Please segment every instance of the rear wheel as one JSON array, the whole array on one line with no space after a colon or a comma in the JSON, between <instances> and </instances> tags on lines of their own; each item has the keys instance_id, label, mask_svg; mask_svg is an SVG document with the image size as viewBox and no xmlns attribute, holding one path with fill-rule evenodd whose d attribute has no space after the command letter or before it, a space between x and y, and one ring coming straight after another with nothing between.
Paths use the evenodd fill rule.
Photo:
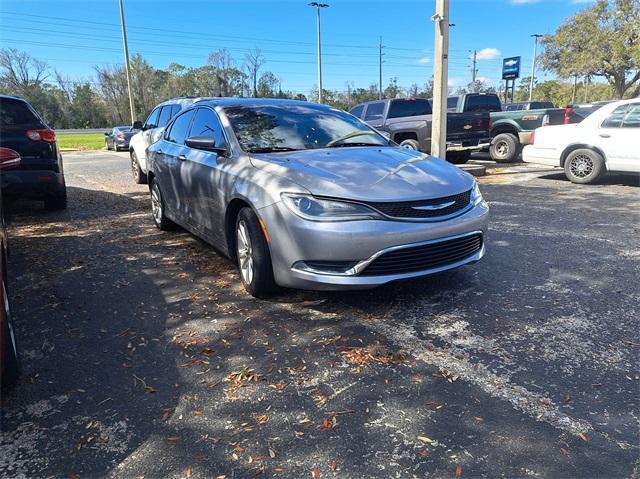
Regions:
<instances>
[{"instance_id":1,"label":"rear wheel","mask_svg":"<svg viewBox=\"0 0 640 479\"><path fill-rule=\"evenodd\" d=\"M564 166L565 174L571 182L579 184L585 184L592 183L598 180L605 171L605 162L603 157L598 153L592 150L586 149L577 149L570 153L566 159Z\"/></svg>"},{"instance_id":2,"label":"rear wheel","mask_svg":"<svg viewBox=\"0 0 640 479\"><path fill-rule=\"evenodd\" d=\"M152 183L150 195L151 195L151 199L152 213L155 225L161 230L166 231L174 229L175 225L165 214L165 207L163 198L157 181L153 181Z\"/></svg>"},{"instance_id":3,"label":"rear wheel","mask_svg":"<svg viewBox=\"0 0 640 479\"><path fill-rule=\"evenodd\" d=\"M404 148L418 151L419 149L419 144L417 140L411 139L406 139L401 142L399 146L403 147Z\"/></svg>"},{"instance_id":4,"label":"rear wheel","mask_svg":"<svg viewBox=\"0 0 640 479\"><path fill-rule=\"evenodd\" d=\"M509 133L501 133L492 139L490 147L490 155L493 160L499 163L508 163L516 161L517 158L520 152L520 145L518 137L516 135Z\"/></svg>"},{"instance_id":5,"label":"rear wheel","mask_svg":"<svg viewBox=\"0 0 640 479\"><path fill-rule=\"evenodd\" d=\"M252 296L259 297L265 296L276 291L276 286L268 243L257 216L251 208L246 207L239 212L236 222L236 255L243 285Z\"/></svg>"},{"instance_id":6,"label":"rear wheel","mask_svg":"<svg viewBox=\"0 0 640 479\"><path fill-rule=\"evenodd\" d=\"M4 316L2 336L2 349L3 353L2 362L2 387L6 387L15 383L20 372L20 362L13 328L8 296L6 286L4 281L2 281L2 305Z\"/></svg>"},{"instance_id":7,"label":"rear wheel","mask_svg":"<svg viewBox=\"0 0 640 479\"><path fill-rule=\"evenodd\" d=\"M453 164L464 164L468 162L472 154L468 151L463 151L461 152L447 152L446 157L447 161Z\"/></svg>"},{"instance_id":8,"label":"rear wheel","mask_svg":"<svg viewBox=\"0 0 640 479\"><path fill-rule=\"evenodd\" d=\"M148 182L147 175L141 170L137 156L134 149L130 154L131 160L131 164L132 172L134 180L137 184L145 184Z\"/></svg>"},{"instance_id":9,"label":"rear wheel","mask_svg":"<svg viewBox=\"0 0 640 479\"><path fill-rule=\"evenodd\" d=\"M60 191L52 195L47 197L44 201L44 208L51 211L62 210L66 209L67 205L67 200L66 185Z\"/></svg>"}]
</instances>

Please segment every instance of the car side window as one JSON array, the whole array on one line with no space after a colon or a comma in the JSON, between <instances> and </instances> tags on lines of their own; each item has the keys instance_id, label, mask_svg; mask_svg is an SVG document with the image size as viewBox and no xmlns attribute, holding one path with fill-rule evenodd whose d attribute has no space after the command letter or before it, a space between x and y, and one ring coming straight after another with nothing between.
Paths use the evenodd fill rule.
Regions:
<instances>
[{"instance_id":1,"label":"car side window","mask_svg":"<svg viewBox=\"0 0 640 479\"><path fill-rule=\"evenodd\" d=\"M364 109L364 105L359 105L351 109L350 113L355 116L359 118L361 118Z\"/></svg>"},{"instance_id":2,"label":"car side window","mask_svg":"<svg viewBox=\"0 0 640 479\"><path fill-rule=\"evenodd\" d=\"M623 121L622 128L640 128L640 103L638 104L631 104L629 110L626 115Z\"/></svg>"},{"instance_id":3,"label":"car side window","mask_svg":"<svg viewBox=\"0 0 640 479\"><path fill-rule=\"evenodd\" d=\"M165 136L166 140L180 145L184 145L194 112L193 110L189 110L184 113L178 116L173 122L170 127L168 132Z\"/></svg>"},{"instance_id":4,"label":"car side window","mask_svg":"<svg viewBox=\"0 0 640 479\"><path fill-rule=\"evenodd\" d=\"M466 100L466 104L465 111L469 112L473 112L484 111L486 107L486 97L482 96L469 96Z\"/></svg>"},{"instance_id":5,"label":"car side window","mask_svg":"<svg viewBox=\"0 0 640 479\"><path fill-rule=\"evenodd\" d=\"M160 110L160 108L155 108L151 113L147 119L144 126L144 129L152 129L157 128Z\"/></svg>"},{"instance_id":6,"label":"car side window","mask_svg":"<svg viewBox=\"0 0 640 479\"><path fill-rule=\"evenodd\" d=\"M172 105L166 105L164 106L163 106L160 113L158 122L157 127L164 127L168 124L172 117Z\"/></svg>"},{"instance_id":7,"label":"car side window","mask_svg":"<svg viewBox=\"0 0 640 479\"><path fill-rule=\"evenodd\" d=\"M195 117L190 130L189 137L209 137L213 138L216 146L221 146L226 145L226 139L224 135L223 128L215 112L208 108L201 107L196 110Z\"/></svg>"},{"instance_id":8,"label":"car side window","mask_svg":"<svg viewBox=\"0 0 640 479\"><path fill-rule=\"evenodd\" d=\"M631 105L622 105L617 108L606 118L602 124L602 128L618 128L622 127L625 116L630 109Z\"/></svg>"},{"instance_id":9,"label":"car side window","mask_svg":"<svg viewBox=\"0 0 640 479\"><path fill-rule=\"evenodd\" d=\"M366 112L365 120L369 121L372 120L377 120L382 118L384 112L385 102L376 102L368 104Z\"/></svg>"}]
</instances>

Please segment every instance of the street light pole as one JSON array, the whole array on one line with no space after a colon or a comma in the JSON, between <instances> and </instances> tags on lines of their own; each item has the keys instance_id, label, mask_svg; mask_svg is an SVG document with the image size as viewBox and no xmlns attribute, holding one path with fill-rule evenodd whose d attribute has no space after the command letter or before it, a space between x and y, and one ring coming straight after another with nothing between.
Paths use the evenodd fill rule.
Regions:
<instances>
[{"instance_id":1,"label":"street light pole","mask_svg":"<svg viewBox=\"0 0 640 479\"><path fill-rule=\"evenodd\" d=\"M134 103L133 100L131 84L130 69L128 46L126 32L125 20L124 13L123 4L123 0L119 0L120 13L121 19L122 33L124 50L125 62L125 66L127 82L129 100L131 121L132 126L135 121Z\"/></svg>"},{"instance_id":2,"label":"street light pole","mask_svg":"<svg viewBox=\"0 0 640 479\"><path fill-rule=\"evenodd\" d=\"M537 59L537 49L538 39L544 35L538 34L534 34L530 36L534 38L534 47L533 58L532 71L530 80L529 93L529 102L531 102L533 98L533 91L535 78L535 74Z\"/></svg>"},{"instance_id":3,"label":"street light pole","mask_svg":"<svg viewBox=\"0 0 640 479\"><path fill-rule=\"evenodd\" d=\"M431 155L445 159L446 151L447 111L448 81L448 53L449 21L449 0L436 0L436 11L432 19L435 23L434 60L434 80L432 114Z\"/></svg>"},{"instance_id":4,"label":"street light pole","mask_svg":"<svg viewBox=\"0 0 640 479\"><path fill-rule=\"evenodd\" d=\"M317 46L318 68L318 103L323 103L322 67L321 39L321 20L320 9L329 7L329 5L325 3L312 2L307 5L317 8Z\"/></svg>"},{"instance_id":5,"label":"street light pole","mask_svg":"<svg viewBox=\"0 0 640 479\"><path fill-rule=\"evenodd\" d=\"M382 67L383 61L383 54L382 52L383 48L382 41L382 37L380 37L379 50L379 98L381 101L383 94L383 87L382 83L383 79L383 65Z\"/></svg>"}]
</instances>

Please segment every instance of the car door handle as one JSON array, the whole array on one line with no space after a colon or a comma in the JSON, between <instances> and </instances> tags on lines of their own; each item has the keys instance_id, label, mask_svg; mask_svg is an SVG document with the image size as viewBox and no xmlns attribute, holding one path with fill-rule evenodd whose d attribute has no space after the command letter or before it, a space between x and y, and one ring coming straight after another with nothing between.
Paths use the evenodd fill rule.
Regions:
<instances>
[{"instance_id":1,"label":"car door handle","mask_svg":"<svg viewBox=\"0 0 640 479\"><path fill-rule=\"evenodd\" d=\"M180 155L179 157L178 155L178 160L182 161L186 161L187 159L188 158L184 155Z\"/></svg>"},{"instance_id":2,"label":"car door handle","mask_svg":"<svg viewBox=\"0 0 640 479\"><path fill-rule=\"evenodd\" d=\"M602 133L598 135L601 137L604 138L610 138L611 136L610 134Z\"/></svg>"}]
</instances>

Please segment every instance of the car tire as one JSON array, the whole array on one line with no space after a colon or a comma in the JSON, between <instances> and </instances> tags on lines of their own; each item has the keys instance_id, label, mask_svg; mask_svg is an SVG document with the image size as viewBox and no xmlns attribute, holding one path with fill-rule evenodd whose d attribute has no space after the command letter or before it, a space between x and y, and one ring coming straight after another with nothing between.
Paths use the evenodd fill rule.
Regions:
<instances>
[{"instance_id":1,"label":"car tire","mask_svg":"<svg viewBox=\"0 0 640 479\"><path fill-rule=\"evenodd\" d=\"M491 159L499 163L508 163L515 162L518 157L521 148L518 137L516 135L509 133L501 133L494 137L491 142L489 150Z\"/></svg>"},{"instance_id":2,"label":"car tire","mask_svg":"<svg viewBox=\"0 0 640 479\"><path fill-rule=\"evenodd\" d=\"M150 192L152 207L152 215L157 228L163 231L169 231L175 229L175 223L168 218L165 214L165 206L161 191L157 181L153 181L151 187Z\"/></svg>"},{"instance_id":3,"label":"car tire","mask_svg":"<svg viewBox=\"0 0 640 479\"><path fill-rule=\"evenodd\" d=\"M446 160L451 163L456 165L463 164L467 163L471 157L471 153L468 151L463 151L461 152L450 152L446 154Z\"/></svg>"},{"instance_id":4,"label":"car tire","mask_svg":"<svg viewBox=\"0 0 640 479\"><path fill-rule=\"evenodd\" d=\"M236 220L235 251L241 278L243 285L248 293L255 297L264 297L274 293L277 289L273 273L273 268L268 243L257 216L251 208L245 206L239 213Z\"/></svg>"},{"instance_id":5,"label":"car tire","mask_svg":"<svg viewBox=\"0 0 640 479\"><path fill-rule=\"evenodd\" d=\"M3 368L1 382L3 388L13 385L16 381L20 373L20 360L13 327L6 285L3 280L2 285L2 307L4 308L5 320L2 326L3 330L2 335L4 357L2 359Z\"/></svg>"},{"instance_id":6,"label":"car tire","mask_svg":"<svg viewBox=\"0 0 640 479\"><path fill-rule=\"evenodd\" d=\"M419 151L419 144L417 140L409 139L407 139L402 141L399 145L401 147L408 149Z\"/></svg>"},{"instance_id":7,"label":"car tire","mask_svg":"<svg viewBox=\"0 0 640 479\"><path fill-rule=\"evenodd\" d=\"M147 184L148 180L147 175L141 170L135 150L131 150L130 154L132 171L133 176L135 183L140 184Z\"/></svg>"},{"instance_id":8,"label":"car tire","mask_svg":"<svg viewBox=\"0 0 640 479\"><path fill-rule=\"evenodd\" d=\"M66 187L63 187L59 192L49 196L45 198L44 202L44 206L46 210L54 211L63 210L67 208L67 196Z\"/></svg>"},{"instance_id":9,"label":"car tire","mask_svg":"<svg viewBox=\"0 0 640 479\"><path fill-rule=\"evenodd\" d=\"M578 149L571 152L567 157L564 164L565 175L571 182L579 184L588 184L597 181L605 172L605 161L601 154L595 151L588 149Z\"/></svg>"}]
</instances>

